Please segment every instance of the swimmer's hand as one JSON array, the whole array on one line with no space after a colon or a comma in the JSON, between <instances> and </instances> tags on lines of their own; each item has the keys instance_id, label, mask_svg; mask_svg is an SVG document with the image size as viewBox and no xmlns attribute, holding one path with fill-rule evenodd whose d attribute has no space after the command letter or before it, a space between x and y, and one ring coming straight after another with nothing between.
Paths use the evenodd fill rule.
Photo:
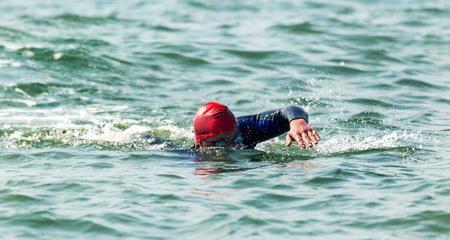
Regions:
<instances>
[{"instance_id":1,"label":"swimmer's hand","mask_svg":"<svg viewBox=\"0 0 450 240\"><path fill-rule=\"evenodd\" d=\"M285 145L289 147L293 141L297 142L297 143L301 148L312 147L320 141L320 137L317 133L315 129L310 126L304 119L295 119L290 122L290 129L286 137L286 141Z\"/></svg>"}]
</instances>

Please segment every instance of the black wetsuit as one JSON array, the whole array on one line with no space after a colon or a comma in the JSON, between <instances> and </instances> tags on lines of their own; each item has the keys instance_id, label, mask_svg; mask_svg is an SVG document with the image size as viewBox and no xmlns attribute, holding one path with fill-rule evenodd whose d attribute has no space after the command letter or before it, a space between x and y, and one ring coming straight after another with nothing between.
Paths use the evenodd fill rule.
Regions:
<instances>
[{"instance_id":1,"label":"black wetsuit","mask_svg":"<svg viewBox=\"0 0 450 240\"><path fill-rule=\"evenodd\" d=\"M292 120L301 118L308 122L308 114L300 107L293 105L282 108L264 112L257 114L237 117L241 139L244 148L254 148L259 143L270 139L289 131L290 127L289 123Z\"/></svg>"}]
</instances>

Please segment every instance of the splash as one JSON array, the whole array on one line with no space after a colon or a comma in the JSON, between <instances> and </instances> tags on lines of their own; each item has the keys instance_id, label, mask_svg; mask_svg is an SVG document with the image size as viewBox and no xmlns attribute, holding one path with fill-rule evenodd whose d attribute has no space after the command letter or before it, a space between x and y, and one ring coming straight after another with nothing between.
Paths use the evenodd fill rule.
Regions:
<instances>
[{"instance_id":1,"label":"splash","mask_svg":"<svg viewBox=\"0 0 450 240\"><path fill-rule=\"evenodd\" d=\"M412 147L412 141L420 137L418 133L397 132L393 132L388 134L379 136L380 135L366 136L349 136L351 135L337 136L322 142L314 149L319 153L324 154L335 154L351 152L362 152L372 150L382 150L393 149L401 147Z\"/></svg>"},{"instance_id":2,"label":"splash","mask_svg":"<svg viewBox=\"0 0 450 240\"><path fill-rule=\"evenodd\" d=\"M405 156L411 151L419 150L424 148L423 141L426 141L426 137L419 132L396 131L386 134L360 135L356 136L342 133L328 138L324 136L319 144L310 149L301 149L295 146L294 145L288 148L284 146L284 142L277 138L265 142L257 145L256 149L262 151L290 159L293 157L298 158L305 158L305 159L325 156L345 154L354 154L378 151L397 150L403 152Z\"/></svg>"},{"instance_id":3,"label":"splash","mask_svg":"<svg viewBox=\"0 0 450 240\"><path fill-rule=\"evenodd\" d=\"M132 119L125 119L115 116L107 116L95 114L98 109L71 110L61 109L27 111L29 112L8 109L0 111L0 134L1 140L0 147L4 149L29 148L56 147L68 147L77 146L107 149L129 150L133 149L144 150L162 150L167 149L174 145L189 145L189 140L192 139L192 132L177 126L172 122L167 120L151 119L136 120Z\"/></svg>"},{"instance_id":4,"label":"splash","mask_svg":"<svg viewBox=\"0 0 450 240\"><path fill-rule=\"evenodd\" d=\"M124 127L125 123L114 122L101 125L75 126L72 125L49 128L42 127L30 128L12 128L9 132L3 128L3 148L7 149L28 148L55 147L62 147L83 146L104 149L127 150L162 150L168 148L170 140L164 137L173 133L162 132L143 125L132 125Z\"/></svg>"}]
</instances>

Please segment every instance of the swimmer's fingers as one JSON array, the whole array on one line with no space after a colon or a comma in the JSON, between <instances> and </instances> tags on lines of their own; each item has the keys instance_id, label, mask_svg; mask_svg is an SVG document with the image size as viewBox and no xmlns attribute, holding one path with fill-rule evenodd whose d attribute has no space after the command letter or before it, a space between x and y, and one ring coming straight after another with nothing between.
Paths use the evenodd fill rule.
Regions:
<instances>
[{"instance_id":1,"label":"swimmer's fingers","mask_svg":"<svg viewBox=\"0 0 450 240\"><path fill-rule=\"evenodd\" d=\"M299 146L300 147L305 148L306 146L303 142L303 141L300 135L292 133L293 132L288 132L288 134L286 136L286 141L285 146L290 147L293 141L295 141Z\"/></svg>"},{"instance_id":2,"label":"swimmer's fingers","mask_svg":"<svg viewBox=\"0 0 450 240\"><path fill-rule=\"evenodd\" d=\"M295 134L289 133L292 134L291 137L294 138L294 139L299 146L299 147L304 148L306 148L306 146L301 135L297 133Z\"/></svg>"},{"instance_id":3,"label":"swimmer's fingers","mask_svg":"<svg viewBox=\"0 0 450 240\"><path fill-rule=\"evenodd\" d=\"M292 139L290 135L289 134L289 133L286 135L285 146L289 147L291 145L292 141Z\"/></svg>"},{"instance_id":4,"label":"swimmer's fingers","mask_svg":"<svg viewBox=\"0 0 450 240\"><path fill-rule=\"evenodd\" d=\"M301 134L303 141L307 147L313 147L313 143L312 139L310 139L308 134L306 133L308 132L305 132Z\"/></svg>"},{"instance_id":5,"label":"swimmer's fingers","mask_svg":"<svg viewBox=\"0 0 450 240\"><path fill-rule=\"evenodd\" d=\"M308 135L310 139L311 139L314 144L317 144L319 142L320 138L315 134L314 135L315 131L316 130L312 129L308 131Z\"/></svg>"},{"instance_id":6,"label":"swimmer's fingers","mask_svg":"<svg viewBox=\"0 0 450 240\"><path fill-rule=\"evenodd\" d=\"M312 128L312 131L317 140L320 141L320 139L321 139L319 135L314 128L313 130Z\"/></svg>"}]
</instances>

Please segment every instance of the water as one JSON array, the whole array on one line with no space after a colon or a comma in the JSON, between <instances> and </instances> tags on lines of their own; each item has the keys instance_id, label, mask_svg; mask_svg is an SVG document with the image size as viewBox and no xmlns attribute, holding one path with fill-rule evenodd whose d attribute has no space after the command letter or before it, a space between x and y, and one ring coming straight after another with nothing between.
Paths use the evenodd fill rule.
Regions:
<instances>
[{"instance_id":1,"label":"water","mask_svg":"<svg viewBox=\"0 0 450 240\"><path fill-rule=\"evenodd\" d=\"M444 0L418 1L189 1L97 1L1 1L0 9L0 234L6 239L53 239L69 237L73 239L252 239L297 238L320 239L448 239L450 235L450 147L449 143L450 101L450 3ZM250 114L290 104L302 105L310 114L311 123L321 135L322 142L313 150L285 149L282 137L259 145L255 151L216 151L197 155L188 150L192 143L192 118L199 104L212 100L227 103L236 115ZM134 136L146 133L155 137L144 141Z\"/></svg>"}]
</instances>

